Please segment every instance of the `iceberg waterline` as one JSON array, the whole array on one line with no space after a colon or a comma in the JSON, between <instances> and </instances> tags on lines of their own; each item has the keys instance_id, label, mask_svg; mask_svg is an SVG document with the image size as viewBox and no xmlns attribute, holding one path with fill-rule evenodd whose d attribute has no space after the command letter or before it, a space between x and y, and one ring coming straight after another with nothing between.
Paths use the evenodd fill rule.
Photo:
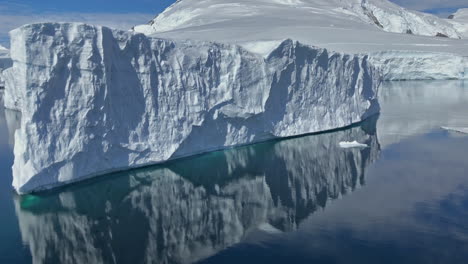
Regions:
<instances>
[{"instance_id":1,"label":"iceberg waterline","mask_svg":"<svg viewBox=\"0 0 468 264\"><path fill-rule=\"evenodd\" d=\"M43 23L24 26L11 32L13 67L6 70L5 106L22 110L22 124L15 136L13 176L13 186L20 194L51 188L113 171L159 163L171 159L223 148L253 143L275 138L294 136L344 127L363 120L379 111L376 95L380 80L379 72L371 65L367 56L353 56L329 51L290 40L283 41L266 57L248 51L237 45L203 41L171 40L148 37L144 35L77 23Z\"/></svg>"},{"instance_id":2,"label":"iceberg waterline","mask_svg":"<svg viewBox=\"0 0 468 264\"><path fill-rule=\"evenodd\" d=\"M380 153L379 142L377 137L375 119L371 119L363 124L349 129L315 136L304 137L229 150L184 161L171 163L156 168L140 169L123 173L111 180L98 181L91 185L79 186L62 190L55 195L16 197L15 206L23 243L30 245L33 263L50 263L52 257L58 256L59 263L106 263L109 258L116 263L127 262L129 255L134 262L138 259L145 259L147 263L190 263L216 254L226 248L243 241L256 229L269 232L294 231L316 210L322 211L333 200L342 198L363 187L367 181L369 166L375 162ZM335 142L356 139L369 145L368 148L343 151ZM110 191L104 195L96 195L105 189ZM134 259L135 251L144 257ZM89 197L93 197L93 202L89 203ZM121 239L124 232L126 239Z\"/></svg>"}]
</instances>

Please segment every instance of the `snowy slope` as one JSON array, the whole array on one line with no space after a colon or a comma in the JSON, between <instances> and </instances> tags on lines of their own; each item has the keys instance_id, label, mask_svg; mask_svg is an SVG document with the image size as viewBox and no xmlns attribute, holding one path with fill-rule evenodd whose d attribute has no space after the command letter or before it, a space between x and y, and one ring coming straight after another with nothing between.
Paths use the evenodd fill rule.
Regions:
<instances>
[{"instance_id":1,"label":"snowy slope","mask_svg":"<svg viewBox=\"0 0 468 264\"><path fill-rule=\"evenodd\" d=\"M304 0L300 1L240 0L209 0L203 1L179 0L147 25L136 26L133 30L160 37L180 39L193 39L219 41L238 44L254 52L267 54L277 43L286 38L291 38L308 44L348 53L363 53L371 56L390 79L455 79L466 78L465 72L468 67L468 40L459 40L460 35L449 20L441 19L431 15L409 11L384 0L363 1L357 0ZM401 62L413 68L404 67L412 73L401 75ZM456 39L435 37L438 33L449 36ZM383 30L401 33L405 34L390 33ZM438 75L433 75L433 71L438 71ZM420 69L432 69L427 72ZM404 52L400 56L397 52ZM396 54L398 58L391 57Z\"/></svg>"},{"instance_id":2,"label":"snowy slope","mask_svg":"<svg viewBox=\"0 0 468 264\"><path fill-rule=\"evenodd\" d=\"M463 8L465 9L460 9L455 13L449 17L451 19L447 20L450 22L463 38L468 38L468 8Z\"/></svg>"},{"instance_id":3,"label":"snowy slope","mask_svg":"<svg viewBox=\"0 0 468 264\"><path fill-rule=\"evenodd\" d=\"M468 8L464 8L460 9L455 13L453 15L451 18L451 19L459 21L464 21L468 22Z\"/></svg>"},{"instance_id":4,"label":"snowy slope","mask_svg":"<svg viewBox=\"0 0 468 264\"><path fill-rule=\"evenodd\" d=\"M21 109L22 123L15 136L14 187L20 194L53 187L113 171L152 164L197 153L257 142L269 139L292 136L344 127L363 120L379 111L376 94L380 81L379 73L370 64L367 57L345 55L287 40L280 43L265 58L235 45L201 41L149 38L144 35L75 23L43 23L24 26L11 32L13 67L6 70L5 105Z\"/></svg>"},{"instance_id":5,"label":"snowy slope","mask_svg":"<svg viewBox=\"0 0 468 264\"><path fill-rule=\"evenodd\" d=\"M242 18L265 16L286 22L292 20L305 20L302 22L311 22L315 25L326 23L334 23L338 26L348 26L344 21L351 20L358 24L366 24L390 32L432 36L442 35L453 38L460 38L459 34L450 23L433 15L408 10L386 0L261 0L209 0L205 1L179 0L159 15L146 26L136 26L135 30L147 33L163 32L177 29L215 24L235 20L240 23ZM284 13L278 16L273 13Z\"/></svg>"}]
</instances>

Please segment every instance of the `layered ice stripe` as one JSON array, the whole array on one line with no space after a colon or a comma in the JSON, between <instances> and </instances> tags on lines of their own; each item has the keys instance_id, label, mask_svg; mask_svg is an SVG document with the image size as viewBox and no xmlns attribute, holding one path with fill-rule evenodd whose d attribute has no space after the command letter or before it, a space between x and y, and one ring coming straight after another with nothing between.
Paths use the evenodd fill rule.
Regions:
<instances>
[{"instance_id":1,"label":"layered ice stripe","mask_svg":"<svg viewBox=\"0 0 468 264\"><path fill-rule=\"evenodd\" d=\"M13 67L7 70L7 83L6 98L22 111L22 124L16 135L13 187L20 193L44 190L109 172L158 163L171 159L223 148L344 127L360 121L379 111L376 92L380 83L380 76L366 57L345 55L306 45L287 39L265 57L245 50L237 45L208 42L158 39L135 33L112 30L108 28L75 23L43 23L24 26L11 32Z\"/></svg>"}]
</instances>

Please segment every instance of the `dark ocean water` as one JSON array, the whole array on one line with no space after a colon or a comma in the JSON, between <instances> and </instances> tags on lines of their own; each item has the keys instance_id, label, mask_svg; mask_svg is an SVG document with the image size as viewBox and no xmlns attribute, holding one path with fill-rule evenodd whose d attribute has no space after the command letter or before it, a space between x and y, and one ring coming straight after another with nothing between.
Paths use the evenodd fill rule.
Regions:
<instances>
[{"instance_id":1,"label":"dark ocean water","mask_svg":"<svg viewBox=\"0 0 468 264\"><path fill-rule=\"evenodd\" d=\"M468 263L468 136L443 130L441 126L468 126L468 82L407 82L385 83L380 94L382 113L354 127L334 132L276 141L211 153L168 163L164 165L114 174L39 195L16 196L11 188L13 155L13 134L20 118L17 113L0 108L0 263L276 263ZM362 149L341 149L338 142L355 140L370 146Z\"/></svg>"}]
</instances>

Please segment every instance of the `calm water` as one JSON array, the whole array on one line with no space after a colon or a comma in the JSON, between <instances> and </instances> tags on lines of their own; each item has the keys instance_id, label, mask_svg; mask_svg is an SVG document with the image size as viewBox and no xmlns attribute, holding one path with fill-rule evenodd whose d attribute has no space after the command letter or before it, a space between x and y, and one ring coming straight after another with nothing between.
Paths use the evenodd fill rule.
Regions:
<instances>
[{"instance_id":1,"label":"calm water","mask_svg":"<svg viewBox=\"0 0 468 264\"><path fill-rule=\"evenodd\" d=\"M12 135L20 117L15 112L0 110L0 263L286 263L468 263L468 136L441 130L440 126L468 126L468 82L407 82L385 83L381 91L382 114L348 130L271 142L199 156L159 166L111 175L46 194L18 197L11 191ZM357 140L371 146L365 149L339 149L338 142Z\"/></svg>"}]
</instances>

